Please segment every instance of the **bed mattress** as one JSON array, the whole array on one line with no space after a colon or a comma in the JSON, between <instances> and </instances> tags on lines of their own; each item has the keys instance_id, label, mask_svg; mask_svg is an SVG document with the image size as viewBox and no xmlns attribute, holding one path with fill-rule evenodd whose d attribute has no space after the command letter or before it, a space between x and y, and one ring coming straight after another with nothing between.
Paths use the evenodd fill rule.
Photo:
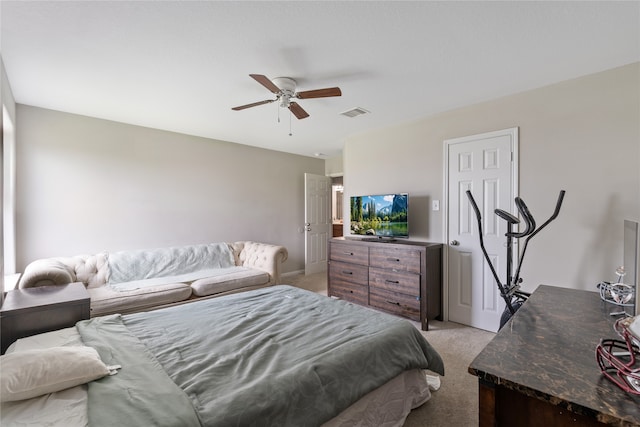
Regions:
<instances>
[{"instance_id":1,"label":"bed mattress","mask_svg":"<svg viewBox=\"0 0 640 427\"><path fill-rule=\"evenodd\" d=\"M286 286L279 286L168 309L119 317L109 316L93 319L77 326L81 329L104 329L104 322L116 321L132 333L132 337L149 348L174 380L193 401L202 425L283 425L279 415L270 415L269 411L288 412L285 425L353 426L358 425L387 426L402 425L409 411L427 401L430 394L425 368L442 373L441 358L427 351L432 366L405 367L345 404L345 396L340 396L330 417L321 412L307 411L307 420L294 419L297 404L286 403L265 412L251 407L245 415L217 418L221 405L230 405L233 414L239 408L232 403L242 401L256 403L255 394L233 396L235 388L247 388L254 391L266 383L267 387L276 387L270 380L279 375L281 381L306 381L304 373L292 373L290 379L280 374L283 369L296 363L294 359L298 358L303 369L323 371L325 360L331 361L336 348L367 345L358 341L367 335L377 334L376 322L390 320L387 315L359 307L354 311L350 304ZM100 425L104 422L89 421L88 412L91 388L105 381L99 381L24 401L2 403L2 425ZM101 340L119 341L111 337L80 336L77 328L70 328L17 341L8 351L18 351L64 345L69 346L89 344L98 350L104 359L117 352L113 348L101 349ZM312 353L300 353L292 359L287 359L291 349L282 345L302 331L307 332L311 325L323 332L312 339L318 348ZM210 333L199 332L181 343L177 336L194 334L187 331L191 325L203 323ZM257 381L255 374L237 375L242 366L257 365L264 380ZM341 386L331 389L330 380L318 383L319 392L339 394ZM220 360L235 360L231 366L208 377L205 371L215 370ZM238 329L248 330L248 335L226 342L223 337ZM200 396L188 389L193 377L201 377ZM287 332L275 338L273 324L281 324ZM202 384L227 383L227 388L209 389ZM246 362L242 353L257 353L261 356ZM215 356L205 361L200 350L207 350ZM215 322L205 323L215 311L219 316ZM220 376L220 372L233 372L233 381L228 377ZM360 315L366 316L369 325L361 326ZM313 395L312 402L322 402L322 395ZM362 364L365 358L360 352L360 359L349 363ZM333 330L343 316L346 323ZM198 408L198 403L206 399L211 401ZM306 317L302 324L295 323L299 317ZM108 404L103 407L108 414L111 409ZM233 347L237 341L237 349L245 349L239 353ZM196 364L185 370L187 362ZM263 419L264 423L255 424L256 419ZM218 396L228 397L217 401ZM112 399L102 399L101 404ZM259 346L250 350L252 344ZM275 370L269 372L271 364Z\"/></svg>"}]
</instances>

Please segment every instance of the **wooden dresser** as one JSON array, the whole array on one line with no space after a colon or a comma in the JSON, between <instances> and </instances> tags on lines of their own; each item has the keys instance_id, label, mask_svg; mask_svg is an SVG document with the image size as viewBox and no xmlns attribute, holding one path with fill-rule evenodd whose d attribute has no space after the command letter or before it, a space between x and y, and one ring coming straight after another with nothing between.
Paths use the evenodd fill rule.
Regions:
<instances>
[{"instance_id":1,"label":"wooden dresser","mask_svg":"<svg viewBox=\"0 0 640 427\"><path fill-rule=\"evenodd\" d=\"M428 320L442 317L442 244L436 243L405 241L396 240L391 242L369 241L341 237L329 239L328 292L330 296L341 298L355 303L375 308L421 322L422 330L428 330Z\"/></svg>"}]
</instances>

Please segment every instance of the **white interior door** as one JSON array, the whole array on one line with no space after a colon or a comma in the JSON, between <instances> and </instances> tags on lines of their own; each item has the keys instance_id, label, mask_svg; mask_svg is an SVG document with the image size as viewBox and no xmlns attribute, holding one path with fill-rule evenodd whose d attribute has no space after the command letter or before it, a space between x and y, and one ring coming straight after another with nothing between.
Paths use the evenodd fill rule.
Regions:
<instances>
[{"instance_id":1,"label":"white interior door","mask_svg":"<svg viewBox=\"0 0 640 427\"><path fill-rule=\"evenodd\" d=\"M514 199L517 195L517 166L518 128L504 130L445 141L446 195L446 237L448 244L448 318L452 321L491 331L497 331L505 304L500 295L498 287L479 246L477 219L465 191L471 190L482 216L485 247L502 282L506 282L506 239L507 223L493 214L496 207L516 215Z\"/></svg>"},{"instance_id":2,"label":"white interior door","mask_svg":"<svg viewBox=\"0 0 640 427\"><path fill-rule=\"evenodd\" d=\"M328 240L331 235L332 226L331 215L331 178L324 176L305 173L305 275L326 271L327 267L327 252Z\"/></svg>"}]
</instances>

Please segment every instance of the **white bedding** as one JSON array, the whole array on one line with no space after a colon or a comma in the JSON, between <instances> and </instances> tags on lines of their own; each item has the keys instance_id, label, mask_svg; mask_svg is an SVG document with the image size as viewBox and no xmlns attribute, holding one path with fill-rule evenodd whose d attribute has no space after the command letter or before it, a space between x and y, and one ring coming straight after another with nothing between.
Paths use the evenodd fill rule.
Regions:
<instances>
[{"instance_id":1,"label":"white bedding","mask_svg":"<svg viewBox=\"0 0 640 427\"><path fill-rule=\"evenodd\" d=\"M178 247L174 247L145 250L124 251L112 253L108 256L109 270L108 284L112 285L135 281L182 275L209 269L234 267L234 255L226 243L212 243L207 244Z\"/></svg>"},{"instance_id":2,"label":"white bedding","mask_svg":"<svg viewBox=\"0 0 640 427\"><path fill-rule=\"evenodd\" d=\"M402 426L410 410L424 404L431 397L430 388L435 391L439 385L439 378L426 375L424 371L416 369L404 372L381 387L372 391L331 420L324 424L323 427L343 427L366 426L387 427ZM58 392L22 401L2 403L0 410L0 421L3 426L18 426L31 427L52 426L71 427L88 425L87 412L87 385L82 385ZM9 347L6 353L59 346L71 346L84 345L75 327L73 327L21 339Z\"/></svg>"}]
</instances>

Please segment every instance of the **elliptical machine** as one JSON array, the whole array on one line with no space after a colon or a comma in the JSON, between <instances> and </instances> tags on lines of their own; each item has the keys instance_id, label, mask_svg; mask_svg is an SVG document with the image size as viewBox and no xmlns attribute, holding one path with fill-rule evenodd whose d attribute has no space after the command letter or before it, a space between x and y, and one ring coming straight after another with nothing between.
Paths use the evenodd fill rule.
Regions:
<instances>
[{"instance_id":1,"label":"elliptical machine","mask_svg":"<svg viewBox=\"0 0 640 427\"><path fill-rule=\"evenodd\" d=\"M476 215L481 249L493 275L506 306L500 321L500 330L528 298L530 294L520 290L520 284L523 280L520 276L520 271L529 241L558 216L565 193L564 189L560 191L554 212L550 218L537 228L535 220L524 201L519 197L515 197L515 203L525 223L525 229L521 232L517 232L514 227L521 222L517 217L501 209L495 209L495 214L508 223L508 229L506 233L507 242L506 283L501 281L492 263L484 245L481 213L471 192L467 189L466 193ZM515 239L526 237L517 265L515 273L512 277L513 259L513 244Z\"/></svg>"}]
</instances>

